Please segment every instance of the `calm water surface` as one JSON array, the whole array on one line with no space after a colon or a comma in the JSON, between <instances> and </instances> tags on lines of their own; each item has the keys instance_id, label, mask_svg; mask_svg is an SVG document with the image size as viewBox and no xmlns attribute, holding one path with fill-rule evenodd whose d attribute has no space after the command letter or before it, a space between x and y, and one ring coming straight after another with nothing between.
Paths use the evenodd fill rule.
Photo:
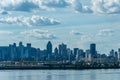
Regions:
<instances>
[{"instance_id":1,"label":"calm water surface","mask_svg":"<svg viewBox=\"0 0 120 80\"><path fill-rule=\"evenodd\" d=\"M0 80L120 80L120 69L110 69L106 70L102 69L104 70L0 70Z\"/></svg>"}]
</instances>

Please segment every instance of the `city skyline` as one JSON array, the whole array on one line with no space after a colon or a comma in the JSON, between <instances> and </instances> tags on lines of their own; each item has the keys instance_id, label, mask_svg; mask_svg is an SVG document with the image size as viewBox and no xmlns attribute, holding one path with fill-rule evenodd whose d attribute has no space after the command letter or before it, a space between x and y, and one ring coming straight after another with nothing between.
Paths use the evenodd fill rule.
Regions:
<instances>
[{"instance_id":1,"label":"city skyline","mask_svg":"<svg viewBox=\"0 0 120 80\"><path fill-rule=\"evenodd\" d=\"M6 47L12 45L20 46L19 45L27 46L28 43L29 45L30 43L31 47L42 50L45 50L47 47L47 45L49 49L49 45L52 46L52 53L56 47L57 48L58 48L60 44L65 45L67 45L66 47L72 49L73 50L75 48L81 49L85 51L85 50L92 49L95 51L91 52L93 51L89 51L94 54L96 54L95 50L96 51L99 52L100 54L100 51L103 55L104 54L108 55L110 50L117 50L115 51L119 50L119 47L115 49L112 49L112 48L106 53L105 53L101 51L97 48L99 45L95 43L90 43L86 49L80 48L81 47L76 47L70 48L68 45L70 44L63 43L65 42L60 43L59 42L57 46L53 46L55 45L53 43L55 42L47 41L44 45L46 46L43 48L40 47L42 46L37 47L33 46L33 44L28 42L26 43L25 43L21 41L20 41L16 43L14 41L13 45L12 43L10 43L7 45L0 45L0 47ZM96 45L97 45L97 46L96 47Z\"/></svg>"},{"instance_id":2,"label":"city skyline","mask_svg":"<svg viewBox=\"0 0 120 80\"><path fill-rule=\"evenodd\" d=\"M3 80L62 80L107 80L105 79L112 80L120 80L120 0L0 0L0 79Z\"/></svg>"},{"instance_id":3,"label":"city skyline","mask_svg":"<svg viewBox=\"0 0 120 80\"><path fill-rule=\"evenodd\" d=\"M87 45L87 48L83 48L75 46L74 46L71 48L69 45L69 44L62 42L63 43L58 43L54 45L54 42L48 40L48 41L46 40L43 46L45 47L37 46L39 47L37 47L33 44L29 42L24 43L23 41L15 42L12 43L15 44L17 46L19 46L20 43L22 43L22 45L27 46L27 44L31 44L33 48L34 48L38 49L36 48L43 50L46 49L46 44L49 42L53 43L52 44L52 48L54 49L59 47L60 44L66 44L68 48L69 48L73 50L75 48L81 49L85 51L86 50L88 50L91 45L92 44L94 45L93 49L95 47L94 53L95 55L95 51L96 51L103 54L109 55L110 50L113 50L118 51L119 47L115 48L112 48L107 51L106 52L106 53L100 49L99 45L97 43L97 47L96 48L96 43L90 43ZM8 45L0 45L0 47L7 47L9 45L13 45L9 43ZM53 52L54 50L51 51ZM39 44L38 43L38 45L39 45ZM98 47L99 47L99 48L98 49ZM100 52L100 50L101 50L101 51Z\"/></svg>"},{"instance_id":4,"label":"city skyline","mask_svg":"<svg viewBox=\"0 0 120 80\"><path fill-rule=\"evenodd\" d=\"M87 49L89 44L92 43L96 43L98 46L99 44L98 48L101 53L105 53L109 52L109 50L113 49L117 49L120 45L120 40L119 42L120 36L120 15L120 10L119 6L120 4L120 0L112 0L114 1L108 0L8 0L1 0L0 7L0 45L6 45L6 46L10 43L14 43L14 42L18 43L20 41L24 42L26 44L27 42L32 43L34 47L39 47L39 45L42 50L46 47L45 45L48 41L52 41L54 46L53 47L57 46L59 43L63 43L63 41L66 45L67 43L70 48L78 47L83 49Z\"/></svg>"},{"instance_id":5,"label":"city skyline","mask_svg":"<svg viewBox=\"0 0 120 80\"><path fill-rule=\"evenodd\" d=\"M120 49L119 47L117 51L113 49L110 50L108 55L107 55L103 53L98 52L96 44L94 43L89 44L89 46L87 50L75 47L73 49L69 48L70 47L66 44L62 43L57 46L55 47L57 48L53 48L53 45L51 41L48 41L46 45L46 48L42 49L33 47L31 43L27 43L25 46L22 42L19 42L18 46L16 43L10 44L7 46L0 46L0 61L70 61L68 62L74 61L79 62L83 61L88 62L94 62L92 61L97 62L100 60L104 61L103 62L107 60L107 61L116 60L114 61L119 61L120 59Z\"/></svg>"}]
</instances>

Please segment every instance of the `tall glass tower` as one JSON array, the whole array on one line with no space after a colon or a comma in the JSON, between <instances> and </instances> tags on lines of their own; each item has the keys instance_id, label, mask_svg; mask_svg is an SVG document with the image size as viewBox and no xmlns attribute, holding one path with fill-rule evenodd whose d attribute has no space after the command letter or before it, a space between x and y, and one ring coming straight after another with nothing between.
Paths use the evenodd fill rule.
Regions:
<instances>
[{"instance_id":1,"label":"tall glass tower","mask_svg":"<svg viewBox=\"0 0 120 80\"><path fill-rule=\"evenodd\" d=\"M47 58L50 59L51 59L52 53L52 44L49 40L46 47L47 53L46 51L47 55Z\"/></svg>"},{"instance_id":2,"label":"tall glass tower","mask_svg":"<svg viewBox=\"0 0 120 80\"><path fill-rule=\"evenodd\" d=\"M96 57L97 52L96 51L96 45L97 44L94 43L90 44L90 51L91 55L93 58Z\"/></svg>"}]
</instances>

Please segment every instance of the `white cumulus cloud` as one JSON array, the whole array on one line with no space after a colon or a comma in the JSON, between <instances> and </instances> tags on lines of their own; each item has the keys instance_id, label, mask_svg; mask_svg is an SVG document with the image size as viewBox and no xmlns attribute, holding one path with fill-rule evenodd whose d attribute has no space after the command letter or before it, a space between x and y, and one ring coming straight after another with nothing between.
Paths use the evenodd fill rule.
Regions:
<instances>
[{"instance_id":1,"label":"white cumulus cloud","mask_svg":"<svg viewBox=\"0 0 120 80\"><path fill-rule=\"evenodd\" d=\"M38 10L36 11L45 10L51 10L56 9L69 7L71 10L71 8L78 12L85 13L93 13L108 14L116 14L120 13L120 0L91 0L87 1L89 2L89 6L88 4L81 3L83 2L80 0L1 0L0 5L0 9L7 11L24 11L28 12Z\"/></svg>"},{"instance_id":2,"label":"white cumulus cloud","mask_svg":"<svg viewBox=\"0 0 120 80\"><path fill-rule=\"evenodd\" d=\"M57 38L54 34L49 32L48 30L34 29L32 30L28 30L20 33L23 35L27 35L26 36L35 38L39 40L40 39L46 39L44 40L49 39L56 39Z\"/></svg>"},{"instance_id":3,"label":"white cumulus cloud","mask_svg":"<svg viewBox=\"0 0 120 80\"><path fill-rule=\"evenodd\" d=\"M11 11L15 11L13 10L18 11L31 11L33 9L39 8L38 7L34 2L33 4L32 0L8 0L10 1L6 0L1 0L0 5L1 8L5 10Z\"/></svg>"},{"instance_id":4,"label":"white cumulus cloud","mask_svg":"<svg viewBox=\"0 0 120 80\"><path fill-rule=\"evenodd\" d=\"M120 0L92 0L92 8L94 12L98 13L102 13L105 14L103 13L108 14L113 14L120 13Z\"/></svg>"},{"instance_id":5,"label":"white cumulus cloud","mask_svg":"<svg viewBox=\"0 0 120 80\"><path fill-rule=\"evenodd\" d=\"M65 7L69 5L67 1L68 0L42 0L41 2L43 3L41 4L49 7L60 7L58 8L62 7L61 8Z\"/></svg>"},{"instance_id":6,"label":"white cumulus cloud","mask_svg":"<svg viewBox=\"0 0 120 80\"><path fill-rule=\"evenodd\" d=\"M92 13L92 12L91 8L85 5L84 7L81 2L79 1L81 0L68 0L68 3L70 3L70 5L75 11L83 13Z\"/></svg>"},{"instance_id":7,"label":"white cumulus cloud","mask_svg":"<svg viewBox=\"0 0 120 80\"><path fill-rule=\"evenodd\" d=\"M51 8L49 7L53 8L62 7L60 8L65 7L69 4L65 1L67 0L1 0L0 4L0 8L5 9L3 10L16 11L32 11L36 9L45 10L47 10Z\"/></svg>"},{"instance_id":8,"label":"white cumulus cloud","mask_svg":"<svg viewBox=\"0 0 120 80\"><path fill-rule=\"evenodd\" d=\"M31 26L42 26L55 25L60 24L60 22L59 21L54 19L41 16L35 15L34 15L30 17L19 16L21 17L8 17L0 18L0 23L13 24L17 24Z\"/></svg>"},{"instance_id":9,"label":"white cumulus cloud","mask_svg":"<svg viewBox=\"0 0 120 80\"><path fill-rule=\"evenodd\" d=\"M114 30L108 29L103 29L98 31L100 32L96 35L99 36L104 36L102 37L112 36L114 34Z\"/></svg>"}]
</instances>

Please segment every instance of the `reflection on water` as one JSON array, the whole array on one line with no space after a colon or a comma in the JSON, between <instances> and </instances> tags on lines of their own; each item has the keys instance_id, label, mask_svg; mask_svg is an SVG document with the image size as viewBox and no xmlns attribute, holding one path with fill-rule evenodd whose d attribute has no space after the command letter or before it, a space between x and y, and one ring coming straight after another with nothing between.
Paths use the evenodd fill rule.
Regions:
<instances>
[{"instance_id":1,"label":"reflection on water","mask_svg":"<svg viewBox=\"0 0 120 80\"><path fill-rule=\"evenodd\" d=\"M90 80L96 80L96 72L95 71L91 71L90 73L91 75L90 76Z\"/></svg>"},{"instance_id":2,"label":"reflection on water","mask_svg":"<svg viewBox=\"0 0 120 80\"><path fill-rule=\"evenodd\" d=\"M0 80L107 80L105 79L112 80L119 80L120 78L120 69L114 69L116 70L112 69L111 70L109 69L107 70L1 70L0 73Z\"/></svg>"}]
</instances>

